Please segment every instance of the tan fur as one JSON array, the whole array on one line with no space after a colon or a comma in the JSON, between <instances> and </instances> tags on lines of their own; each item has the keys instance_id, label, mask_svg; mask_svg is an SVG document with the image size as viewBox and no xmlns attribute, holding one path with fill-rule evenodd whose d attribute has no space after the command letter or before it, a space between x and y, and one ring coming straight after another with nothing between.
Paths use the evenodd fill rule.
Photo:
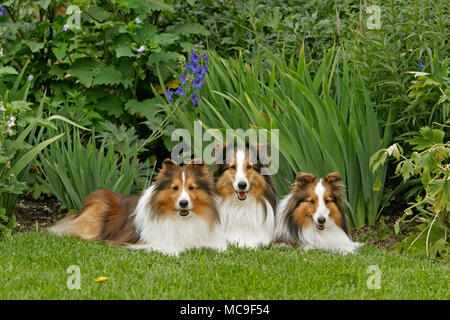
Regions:
<instances>
[{"instance_id":1,"label":"tan fur","mask_svg":"<svg viewBox=\"0 0 450 320\"><path fill-rule=\"evenodd\" d=\"M83 208L76 216L65 218L47 230L60 235L64 234L72 235L89 240L102 240L121 243L135 243L135 236L133 224L133 220L130 216L136 206L139 197L122 195L113 192L106 189L98 189L90 194L86 199Z\"/></svg>"}]
</instances>

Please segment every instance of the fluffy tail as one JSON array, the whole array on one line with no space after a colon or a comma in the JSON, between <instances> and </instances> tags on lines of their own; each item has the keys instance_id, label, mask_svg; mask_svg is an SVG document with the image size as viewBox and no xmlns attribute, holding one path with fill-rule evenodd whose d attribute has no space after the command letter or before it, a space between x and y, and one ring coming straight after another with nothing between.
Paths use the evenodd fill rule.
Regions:
<instances>
[{"instance_id":1,"label":"fluffy tail","mask_svg":"<svg viewBox=\"0 0 450 320\"><path fill-rule=\"evenodd\" d=\"M72 235L89 240L100 239L103 231L107 223L111 218L112 214L117 210L117 200L114 193L106 189L98 189L92 193L87 197L83 209L76 215L65 218L46 230L59 235Z\"/></svg>"}]
</instances>

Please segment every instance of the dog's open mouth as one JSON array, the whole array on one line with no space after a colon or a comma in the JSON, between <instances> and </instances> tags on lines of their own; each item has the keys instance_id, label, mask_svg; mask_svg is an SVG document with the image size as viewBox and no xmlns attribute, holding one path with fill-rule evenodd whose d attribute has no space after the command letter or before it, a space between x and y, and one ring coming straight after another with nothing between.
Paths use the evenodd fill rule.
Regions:
<instances>
[{"instance_id":1,"label":"dog's open mouth","mask_svg":"<svg viewBox=\"0 0 450 320\"><path fill-rule=\"evenodd\" d=\"M189 215L190 213L190 211L188 210L183 210L185 209L179 211L179 215L184 217Z\"/></svg>"},{"instance_id":2,"label":"dog's open mouth","mask_svg":"<svg viewBox=\"0 0 450 320\"><path fill-rule=\"evenodd\" d=\"M238 192L236 192L237 198L242 201L246 200L248 192L240 191Z\"/></svg>"},{"instance_id":3,"label":"dog's open mouth","mask_svg":"<svg viewBox=\"0 0 450 320\"><path fill-rule=\"evenodd\" d=\"M324 230L325 228L325 224L318 224L316 223L315 225L318 230Z\"/></svg>"}]
</instances>

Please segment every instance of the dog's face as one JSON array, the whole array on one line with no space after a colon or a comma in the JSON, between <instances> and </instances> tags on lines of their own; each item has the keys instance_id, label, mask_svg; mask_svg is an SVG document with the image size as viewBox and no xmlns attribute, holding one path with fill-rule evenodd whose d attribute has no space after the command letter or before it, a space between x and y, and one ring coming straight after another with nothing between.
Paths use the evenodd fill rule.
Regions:
<instances>
[{"instance_id":1,"label":"dog's face","mask_svg":"<svg viewBox=\"0 0 450 320\"><path fill-rule=\"evenodd\" d=\"M162 168L155 183L155 193L151 201L153 208L158 215L162 215L171 216L176 215L182 218L187 218L193 214L205 217L209 215L215 215L216 211L213 197L215 193L215 188L214 183L204 163L197 164L193 161L184 168L181 167L170 159L166 159L163 163Z\"/></svg>"},{"instance_id":2,"label":"dog's face","mask_svg":"<svg viewBox=\"0 0 450 320\"><path fill-rule=\"evenodd\" d=\"M343 221L343 204L342 178L338 172L329 173L324 179L317 179L314 175L307 173L297 173L295 186L292 192L292 202L291 206L296 206L292 210L292 215L294 219L300 227L306 227L313 224L317 230L324 230L330 217L332 217L334 221L337 225L342 225Z\"/></svg>"},{"instance_id":3,"label":"dog's face","mask_svg":"<svg viewBox=\"0 0 450 320\"><path fill-rule=\"evenodd\" d=\"M223 158L225 163L216 165L214 172L218 194L223 197L235 197L240 201L245 201L250 194L259 200L264 195L267 187L267 181L260 173L261 166L258 162L257 157L252 154L252 149L248 148L234 148L224 147L224 156Z\"/></svg>"}]
</instances>

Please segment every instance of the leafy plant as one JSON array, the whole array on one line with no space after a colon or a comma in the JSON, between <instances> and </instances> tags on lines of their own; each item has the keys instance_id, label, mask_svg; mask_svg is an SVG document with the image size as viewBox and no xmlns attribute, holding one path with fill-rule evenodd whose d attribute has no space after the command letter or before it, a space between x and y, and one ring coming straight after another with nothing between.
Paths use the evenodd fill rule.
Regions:
<instances>
[{"instance_id":1,"label":"leafy plant","mask_svg":"<svg viewBox=\"0 0 450 320\"><path fill-rule=\"evenodd\" d=\"M417 136L407 141L415 151L408 157L403 156L403 150L397 143L387 149L383 149L374 154L371 160L373 170L377 170L378 166L384 163L388 156L394 156L399 162L396 169L396 173L402 176L404 183L417 175L423 184L421 190L416 194L415 203L408 207L401 218L396 222L395 229L397 234L401 225L408 225L417 228L418 232L412 232L400 243L394 247L399 250L414 255L424 255L430 258L443 257L449 259L449 238L450 188L450 141L444 142L444 131L423 126Z\"/></svg>"},{"instance_id":2,"label":"leafy plant","mask_svg":"<svg viewBox=\"0 0 450 320\"><path fill-rule=\"evenodd\" d=\"M26 64L19 75L13 67L0 68L0 196L0 224L3 234L9 234L12 228L16 226L16 218L11 214L18 197L26 187L24 180L24 176L28 174L30 164L40 152L63 135L57 135L42 141L34 136L37 127L40 126L54 127L52 120L59 119L74 124L74 123L63 117L57 116L53 116L46 119L42 117L42 112L45 96L42 97L41 102L37 111L34 113L30 107L31 103L27 102L28 90L33 77L28 77L25 85L19 90L20 84L27 66ZM4 80L5 75L9 75L16 76L10 90ZM17 138L12 138L17 135Z\"/></svg>"},{"instance_id":3,"label":"leafy plant","mask_svg":"<svg viewBox=\"0 0 450 320\"><path fill-rule=\"evenodd\" d=\"M52 145L39 156L39 167L45 177L39 179L58 199L69 210L77 211L81 210L84 200L90 193L99 188L106 188L112 191L125 194L137 193L146 188L151 179L155 166L148 161L140 161L138 157L138 148L137 139L133 138L136 142L129 146L127 152L119 153L114 143L106 137L101 140L99 148L97 150L97 140L93 134L84 147L78 128L70 131L65 128L63 136L60 141Z\"/></svg>"},{"instance_id":4,"label":"leafy plant","mask_svg":"<svg viewBox=\"0 0 450 320\"><path fill-rule=\"evenodd\" d=\"M0 57L0 64L20 65L24 60L31 59L32 72L35 76L36 95L43 88L52 94L57 101L66 101L69 95L78 96L79 100L88 111L94 122L98 122L98 113L108 117L110 121L125 120L130 125L140 122L141 117L148 120L158 117L158 107L153 98L150 86L157 81L156 67L163 78L168 79L172 75L171 66L182 53L195 46L189 42L191 35L206 35L210 33L203 27L195 23L178 23L174 25L165 18L175 11L172 5L156 0L147 1L125 0L103 1L80 1L71 1L70 7L65 1L9 1L4 4L7 15L0 18L0 26L2 53Z\"/></svg>"}]
</instances>

